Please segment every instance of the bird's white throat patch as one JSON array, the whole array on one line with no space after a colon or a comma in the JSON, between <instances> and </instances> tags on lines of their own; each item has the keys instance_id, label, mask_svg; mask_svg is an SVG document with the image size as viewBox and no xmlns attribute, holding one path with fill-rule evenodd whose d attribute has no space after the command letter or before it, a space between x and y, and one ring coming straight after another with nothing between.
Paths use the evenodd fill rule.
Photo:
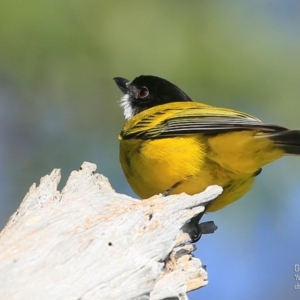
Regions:
<instances>
[{"instance_id":1,"label":"bird's white throat patch","mask_svg":"<svg viewBox=\"0 0 300 300\"><path fill-rule=\"evenodd\" d=\"M120 106L123 108L124 112L125 119L128 120L133 117L133 110L131 105L130 96L127 94L126 94L121 98L120 102Z\"/></svg>"}]
</instances>

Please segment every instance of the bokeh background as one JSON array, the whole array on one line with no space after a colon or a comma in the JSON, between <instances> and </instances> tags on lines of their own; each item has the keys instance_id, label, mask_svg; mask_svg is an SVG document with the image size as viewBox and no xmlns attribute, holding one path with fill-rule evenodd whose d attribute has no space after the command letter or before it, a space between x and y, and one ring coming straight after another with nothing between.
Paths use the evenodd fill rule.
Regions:
<instances>
[{"instance_id":1,"label":"bokeh background","mask_svg":"<svg viewBox=\"0 0 300 300\"><path fill-rule=\"evenodd\" d=\"M265 121L300 129L300 2L291 0L249 1L174 1L73 1L1 0L0 16L0 227L4 226L10 216L16 209L31 185L54 168L61 168L63 177L60 187L64 185L70 172L79 168L84 160L98 164L98 172L107 176L115 189L120 193L134 195L124 178L118 160L118 135L125 121L118 103L121 94L111 79L117 75L132 79L141 74L151 74L166 78L180 87L196 100L218 106L229 107L252 114ZM189 294L190 299L300 299L300 290L296 290L294 265L300 263L300 157L287 157L264 168L252 191L240 201L219 212L206 216L206 220L214 220L220 228L216 233L201 239L196 254L207 266L210 281L207 287Z\"/></svg>"}]
</instances>

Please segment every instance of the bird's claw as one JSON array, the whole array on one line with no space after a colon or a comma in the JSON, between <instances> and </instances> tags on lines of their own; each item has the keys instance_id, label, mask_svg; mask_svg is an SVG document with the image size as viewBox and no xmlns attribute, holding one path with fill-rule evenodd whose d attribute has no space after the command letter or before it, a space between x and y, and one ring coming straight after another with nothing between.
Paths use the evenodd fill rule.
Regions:
<instances>
[{"instance_id":1,"label":"bird's claw","mask_svg":"<svg viewBox=\"0 0 300 300\"><path fill-rule=\"evenodd\" d=\"M217 229L218 228L213 221L209 221L198 224L196 224L192 222L189 223L189 234L193 243L195 243L201 239L202 234L210 234L214 233Z\"/></svg>"}]
</instances>

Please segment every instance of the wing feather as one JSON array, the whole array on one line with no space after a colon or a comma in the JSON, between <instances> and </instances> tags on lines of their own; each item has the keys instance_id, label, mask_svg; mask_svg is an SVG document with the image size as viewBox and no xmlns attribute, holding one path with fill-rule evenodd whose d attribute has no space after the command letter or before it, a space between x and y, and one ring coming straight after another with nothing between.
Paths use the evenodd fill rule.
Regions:
<instances>
[{"instance_id":1,"label":"wing feather","mask_svg":"<svg viewBox=\"0 0 300 300\"><path fill-rule=\"evenodd\" d=\"M195 102L177 102L175 103L162 105L151 108L137 115L126 124L121 134L122 138L156 139L200 133L205 134L218 134L232 131L251 130L255 130L270 134L286 130L287 128L271 124L263 123L258 119L249 115L238 111L222 108L214 107Z\"/></svg>"}]
</instances>

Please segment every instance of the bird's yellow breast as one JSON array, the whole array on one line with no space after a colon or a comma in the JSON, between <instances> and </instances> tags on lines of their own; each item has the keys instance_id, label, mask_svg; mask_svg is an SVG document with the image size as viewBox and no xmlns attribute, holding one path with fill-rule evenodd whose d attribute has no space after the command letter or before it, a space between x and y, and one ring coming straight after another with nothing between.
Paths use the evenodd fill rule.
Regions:
<instances>
[{"instance_id":1,"label":"bird's yellow breast","mask_svg":"<svg viewBox=\"0 0 300 300\"><path fill-rule=\"evenodd\" d=\"M126 177L135 192L142 198L147 198L155 194L162 193L177 182L185 181L198 174L204 162L204 151L201 146L194 137L175 137L177 138L150 140L125 140L121 141L120 158L122 167Z\"/></svg>"},{"instance_id":2,"label":"bird's yellow breast","mask_svg":"<svg viewBox=\"0 0 300 300\"><path fill-rule=\"evenodd\" d=\"M282 156L284 151L272 148L272 143L267 139L254 139L254 132L248 131L239 132L227 133L211 137L200 134L188 135L188 136L146 140L138 139L120 139L120 160L125 175L129 183L136 194L145 199L159 193L163 193L175 184L181 182L170 194L173 194L184 192L191 195L205 190L207 186L215 184L222 186L224 191L212 204L207 211L215 211L237 200L249 191L254 180L254 172L264 165Z\"/></svg>"}]
</instances>

